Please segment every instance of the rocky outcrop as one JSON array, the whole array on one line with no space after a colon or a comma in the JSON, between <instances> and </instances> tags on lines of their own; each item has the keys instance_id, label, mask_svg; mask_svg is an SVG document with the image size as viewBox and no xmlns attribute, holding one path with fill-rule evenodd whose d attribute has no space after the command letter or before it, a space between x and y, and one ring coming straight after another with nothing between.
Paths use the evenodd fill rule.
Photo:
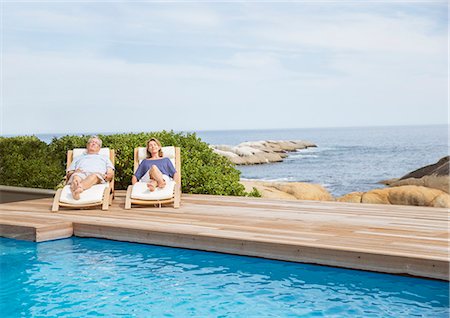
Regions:
<instances>
[{"instance_id":1,"label":"rocky outcrop","mask_svg":"<svg viewBox=\"0 0 450 318\"><path fill-rule=\"evenodd\" d=\"M421 186L408 185L404 186L399 186L390 188L376 189L366 192L353 192L336 199L337 201L342 202L364 203L381 204L407 205L422 206L448 208L450 207L450 195L443 191L436 189L429 188Z\"/></svg>"},{"instance_id":2,"label":"rocky outcrop","mask_svg":"<svg viewBox=\"0 0 450 318\"><path fill-rule=\"evenodd\" d=\"M361 199L364 192L353 192L346 194L336 199L336 201L340 202L357 203L361 203Z\"/></svg>"},{"instance_id":3,"label":"rocky outcrop","mask_svg":"<svg viewBox=\"0 0 450 318\"><path fill-rule=\"evenodd\" d=\"M449 156L443 158L436 163L413 171L398 179L393 179L382 182L390 186L387 188L371 190L367 192L352 192L338 198L334 199L328 191L320 185L298 182L275 182L253 181L240 181L244 185L247 192L251 192L254 186L261 194L263 198L269 198L299 200L308 200L331 201L335 200L341 202L380 204L407 205L446 208L450 208L449 181ZM233 154L240 158L245 157L238 154ZM243 148L243 153L249 149Z\"/></svg>"},{"instance_id":4,"label":"rocky outcrop","mask_svg":"<svg viewBox=\"0 0 450 318\"><path fill-rule=\"evenodd\" d=\"M260 192L263 198L295 200L306 200L329 201L334 200L330 193L320 185L300 182L275 182L253 181L240 181L244 186L247 192L251 192L254 187Z\"/></svg>"},{"instance_id":5,"label":"rocky outcrop","mask_svg":"<svg viewBox=\"0 0 450 318\"><path fill-rule=\"evenodd\" d=\"M447 193L449 193L450 184L449 165L449 161L450 157L446 156L439 160L437 163L423 167L409 173L402 177L398 179L392 179L380 182L391 187L395 187L399 186L410 185L422 186L430 188L438 189Z\"/></svg>"},{"instance_id":6,"label":"rocky outcrop","mask_svg":"<svg viewBox=\"0 0 450 318\"><path fill-rule=\"evenodd\" d=\"M400 178L400 180L403 180L411 178L421 178L425 176L435 175L438 176L449 176L449 164L450 156L447 156L442 158L436 163L418 169L412 172L411 172Z\"/></svg>"},{"instance_id":7,"label":"rocky outcrop","mask_svg":"<svg viewBox=\"0 0 450 318\"><path fill-rule=\"evenodd\" d=\"M226 157L235 164L240 165L260 164L274 162L279 162L288 156L287 152L294 151L311 147L317 147L316 145L310 142L297 140L298 141L266 141L244 142L236 146L222 145L212 145L210 146L215 153Z\"/></svg>"},{"instance_id":8,"label":"rocky outcrop","mask_svg":"<svg viewBox=\"0 0 450 318\"><path fill-rule=\"evenodd\" d=\"M450 156L445 156L436 163L420 168L409 173L400 178L391 179L379 182L389 186L389 188L377 189L366 192L356 192L350 193L336 199L337 201L346 202L355 202L368 203L387 204L410 205L449 208L450 206L449 183L450 179L449 172L449 162Z\"/></svg>"},{"instance_id":9,"label":"rocky outcrop","mask_svg":"<svg viewBox=\"0 0 450 318\"><path fill-rule=\"evenodd\" d=\"M339 201L340 202L357 203L380 204L406 205L446 208L450 208L450 195L443 191L426 187L409 185L396 187L371 190L367 192L353 192L335 199L322 185L298 182L277 182L255 181L240 181L244 186L246 191L250 192L255 188L260 192L263 198L275 199L296 200Z\"/></svg>"}]
</instances>

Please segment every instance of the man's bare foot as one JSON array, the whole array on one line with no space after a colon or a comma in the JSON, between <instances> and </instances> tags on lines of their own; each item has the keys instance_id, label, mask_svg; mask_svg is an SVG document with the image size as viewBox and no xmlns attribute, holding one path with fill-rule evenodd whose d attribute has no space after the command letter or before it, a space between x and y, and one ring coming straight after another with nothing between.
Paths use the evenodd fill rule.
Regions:
<instances>
[{"instance_id":1,"label":"man's bare foot","mask_svg":"<svg viewBox=\"0 0 450 318\"><path fill-rule=\"evenodd\" d=\"M148 183L147 182L147 186L150 192L156 191L155 190L156 188L154 183L156 183L152 181Z\"/></svg>"},{"instance_id":2,"label":"man's bare foot","mask_svg":"<svg viewBox=\"0 0 450 318\"><path fill-rule=\"evenodd\" d=\"M70 185L70 188L72 193L79 187L79 183L78 179L74 179Z\"/></svg>"},{"instance_id":3,"label":"man's bare foot","mask_svg":"<svg viewBox=\"0 0 450 318\"><path fill-rule=\"evenodd\" d=\"M72 193L72 195L75 200L79 200L80 199L80 195L83 191L83 188L80 186L78 186Z\"/></svg>"}]
</instances>

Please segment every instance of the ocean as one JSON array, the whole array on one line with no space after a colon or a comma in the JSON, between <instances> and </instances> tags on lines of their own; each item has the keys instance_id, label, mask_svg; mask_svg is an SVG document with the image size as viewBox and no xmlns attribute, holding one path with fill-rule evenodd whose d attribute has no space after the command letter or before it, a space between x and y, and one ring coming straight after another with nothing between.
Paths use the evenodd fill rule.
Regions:
<instances>
[{"instance_id":1,"label":"ocean","mask_svg":"<svg viewBox=\"0 0 450 318\"><path fill-rule=\"evenodd\" d=\"M435 125L431 126L396 126L374 127L330 128L300 129L259 130L197 131L197 135L201 140L210 144L220 144L235 145L247 141L272 140L305 140L315 143L318 147L292 152L283 162L248 166L236 166L241 172L241 179L277 181L294 181L321 184L334 196L339 196L356 191L367 191L372 189L384 187L379 181L394 178L398 178L413 170L436 162L441 158L449 154L448 133L448 125ZM35 135L45 142L50 142L53 136L58 137L62 134Z\"/></svg>"}]
</instances>

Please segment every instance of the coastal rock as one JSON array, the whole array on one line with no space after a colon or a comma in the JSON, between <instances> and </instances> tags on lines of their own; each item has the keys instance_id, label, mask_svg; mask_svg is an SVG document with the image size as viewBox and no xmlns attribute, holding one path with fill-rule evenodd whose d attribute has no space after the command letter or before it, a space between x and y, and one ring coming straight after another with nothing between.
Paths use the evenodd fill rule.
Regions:
<instances>
[{"instance_id":1,"label":"coastal rock","mask_svg":"<svg viewBox=\"0 0 450 318\"><path fill-rule=\"evenodd\" d=\"M327 190L320 185L300 182L275 182L253 181L240 181L244 186L247 192L251 192L254 186L261 194L263 198L279 199L300 200L333 201L333 198Z\"/></svg>"},{"instance_id":2,"label":"coastal rock","mask_svg":"<svg viewBox=\"0 0 450 318\"><path fill-rule=\"evenodd\" d=\"M390 188L376 189L364 193L358 192L350 193L339 198L336 201L343 202L382 204L407 205L422 206L448 208L450 207L450 195L443 191L422 186L407 185L405 186L398 186Z\"/></svg>"},{"instance_id":3,"label":"coastal rock","mask_svg":"<svg viewBox=\"0 0 450 318\"><path fill-rule=\"evenodd\" d=\"M413 171L398 179L392 179L381 182L391 187L395 187L399 186L410 185L422 186L430 188L438 189L447 193L449 193L450 184L449 165L449 161L450 157L447 156L440 159L437 163L426 166Z\"/></svg>"},{"instance_id":4,"label":"coastal rock","mask_svg":"<svg viewBox=\"0 0 450 318\"><path fill-rule=\"evenodd\" d=\"M420 178L413 178L401 179L388 185L391 187L394 187L408 185L413 185L426 187L436 189L449 193L450 181L448 176L440 176L433 175L429 176L424 176Z\"/></svg>"},{"instance_id":5,"label":"coastal rock","mask_svg":"<svg viewBox=\"0 0 450 318\"><path fill-rule=\"evenodd\" d=\"M287 157L287 152L301 149L305 149L309 147L317 147L316 145L308 141L303 141L299 140L295 141L274 141L271 140L267 141L262 141L244 142L236 146L222 145L212 145L210 146L215 153L226 157L235 164L240 165L260 164L274 162L280 162Z\"/></svg>"},{"instance_id":6,"label":"coastal rock","mask_svg":"<svg viewBox=\"0 0 450 318\"><path fill-rule=\"evenodd\" d=\"M409 173L401 178L399 179L402 180L410 178L420 178L426 176L434 175L439 176L448 176L449 174L449 166L450 156L446 156L446 157L441 158L437 163L426 166Z\"/></svg>"},{"instance_id":7,"label":"coastal rock","mask_svg":"<svg viewBox=\"0 0 450 318\"><path fill-rule=\"evenodd\" d=\"M357 203L361 203L361 199L364 192L352 192L350 193L349 193L336 199L336 201L340 202Z\"/></svg>"},{"instance_id":8,"label":"coastal rock","mask_svg":"<svg viewBox=\"0 0 450 318\"><path fill-rule=\"evenodd\" d=\"M241 157L233 152L221 150L219 149L215 149L214 152L225 157L226 157L232 162L239 165L240 164L245 164L245 160Z\"/></svg>"}]
</instances>

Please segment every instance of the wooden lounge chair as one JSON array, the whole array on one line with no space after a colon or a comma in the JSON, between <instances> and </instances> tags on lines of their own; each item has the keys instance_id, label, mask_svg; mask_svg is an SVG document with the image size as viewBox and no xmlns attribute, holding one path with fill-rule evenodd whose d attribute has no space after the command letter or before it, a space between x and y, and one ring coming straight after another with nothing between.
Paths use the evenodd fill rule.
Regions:
<instances>
[{"instance_id":1,"label":"wooden lounge chair","mask_svg":"<svg viewBox=\"0 0 450 318\"><path fill-rule=\"evenodd\" d=\"M179 208L181 199L181 166L180 147L168 146L166 147L162 147L163 155L171 160L179 176L179 182L169 181L163 189L158 188L152 192L149 191L145 182L138 182L133 185L130 185L127 190L125 205L125 209L131 209L132 204L141 205L159 205L171 203L173 204L174 208ZM146 158L146 147L139 147L134 149L134 172L136 171L141 161Z\"/></svg>"},{"instance_id":2,"label":"wooden lounge chair","mask_svg":"<svg viewBox=\"0 0 450 318\"><path fill-rule=\"evenodd\" d=\"M70 186L66 184L62 189L58 189L55 195L52 208L52 212L58 212L59 207L78 208L82 208L100 206L102 210L108 210L114 196L114 176L111 181L103 184L97 184L82 192L78 201L74 199L70 190ZM77 148L68 151L67 158L67 169L73 161L73 159L86 152L86 148ZM115 154L114 150L107 148L101 148L100 155L108 156L113 164L114 166Z\"/></svg>"}]
</instances>

